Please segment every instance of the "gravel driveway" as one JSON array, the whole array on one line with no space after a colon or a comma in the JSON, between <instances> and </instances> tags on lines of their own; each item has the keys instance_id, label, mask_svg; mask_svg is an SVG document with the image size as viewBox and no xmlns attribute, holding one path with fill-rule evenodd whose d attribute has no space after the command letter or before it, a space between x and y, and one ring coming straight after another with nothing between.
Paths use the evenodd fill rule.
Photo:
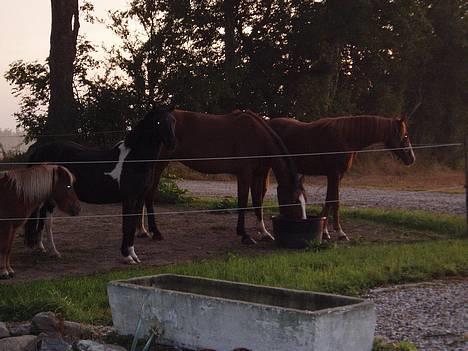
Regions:
<instances>
[{"instance_id":1,"label":"gravel driveway","mask_svg":"<svg viewBox=\"0 0 468 351\"><path fill-rule=\"evenodd\" d=\"M383 337L388 341L393 342L405 340L417 344L418 350L445 351L464 351L468 350L468 280L462 281L437 281L429 283L410 284L383 289L374 289L365 297L373 300L376 305L377 315L377 322L376 335Z\"/></svg>"},{"instance_id":2,"label":"gravel driveway","mask_svg":"<svg viewBox=\"0 0 468 351\"><path fill-rule=\"evenodd\" d=\"M354 207L366 207L395 208L413 210L422 210L434 212L461 215L465 214L465 194L451 194L438 192L408 191L369 189L343 187L340 194L343 205ZM236 182L228 181L201 181L183 180L178 182L179 186L186 189L194 196L237 196L237 186ZM306 184L306 188L309 203L323 203L325 197L326 187L322 187ZM276 197L276 187L270 186L267 193L267 197L272 198Z\"/></svg>"}]
</instances>

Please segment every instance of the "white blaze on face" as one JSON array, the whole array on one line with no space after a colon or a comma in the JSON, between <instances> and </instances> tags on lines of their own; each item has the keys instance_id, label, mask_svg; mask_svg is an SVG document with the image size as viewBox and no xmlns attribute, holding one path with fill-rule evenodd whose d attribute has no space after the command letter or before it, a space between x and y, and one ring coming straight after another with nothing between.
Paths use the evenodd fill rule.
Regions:
<instances>
[{"instance_id":1,"label":"white blaze on face","mask_svg":"<svg viewBox=\"0 0 468 351\"><path fill-rule=\"evenodd\" d=\"M302 219L307 219L306 210L306 203L305 199L304 194L301 193L300 197L299 195L299 200L301 205L302 215Z\"/></svg>"},{"instance_id":2,"label":"white blaze on face","mask_svg":"<svg viewBox=\"0 0 468 351\"><path fill-rule=\"evenodd\" d=\"M123 141L121 143L118 148L119 148L119 157L117 162L114 168L111 172L106 172L103 174L108 175L112 178L117 181L119 187L120 189L120 181L121 175L123 168L123 162L129 153L130 153L131 149L126 147Z\"/></svg>"}]
</instances>

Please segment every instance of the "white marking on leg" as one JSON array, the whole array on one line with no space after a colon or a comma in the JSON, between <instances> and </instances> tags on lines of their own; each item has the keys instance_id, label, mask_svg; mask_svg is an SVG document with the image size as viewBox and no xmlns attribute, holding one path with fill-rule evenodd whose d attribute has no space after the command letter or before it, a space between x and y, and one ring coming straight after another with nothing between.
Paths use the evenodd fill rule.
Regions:
<instances>
[{"instance_id":1,"label":"white marking on leg","mask_svg":"<svg viewBox=\"0 0 468 351\"><path fill-rule=\"evenodd\" d=\"M306 210L306 204L304 194L301 193L300 197L299 195L299 200L301 205L302 215L302 219L307 219Z\"/></svg>"},{"instance_id":2,"label":"white marking on leg","mask_svg":"<svg viewBox=\"0 0 468 351\"><path fill-rule=\"evenodd\" d=\"M130 255L129 256L123 257L123 262L126 264L136 264L136 263Z\"/></svg>"},{"instance_id":3,"label":"white marking on leg","mask_svg":"<svg viewBox=\"0 0 468 351\"><path fill-rule=\"evenodd\" d=\"M140 263L141 262L137 255L136 255L134 247L133 246L128 248L130 257L137 263Z\"/></svg>"},{"instance_id":4,"label":"white marking on leg","mask_svg":"<svg viewBox=\"0 0 468 351\"><path fill-rule=\"evenodd\" d=\"M410 149L410 153L413 159L413 163L414 162L416 161L416 157L413 149L410 142L409 144L408 144L408 145Z\"/></svg>"},{"instance_id":5,"label":"white marking on leg","mask_svg":"<svg viewBox=\"0 0 468 351\"><path fill-rule=\"evenodd\" d=\"M111 172L106 172L103 174L108 175L112 178L117 181L119 187L120 189L121 172L122 174L123 166L123 162L128 155L130 153L131 149L126 147L124 143L122 141L118 147L120 151L118 160L114 168Z\"/></svg>"},{"instance_id":6,"label":"white marking on leg","mask_svg":"<svg viewBox=\"0 0 468 351\"><path fill-rule=\"evenodd\" d=\"M61 257L61 255L56 248L54 241L54 239L52 229L52 216L49 212L49 214L47 214L47 219L45 219L45 225L44 227L46 235L45 238L47 249L48 252L50 256L57 257Z\"/></svg>"},{"instance_id":7,"label":"white marking on leg","mask_svg":"<svg viewBox=\"0 0 468 351\"><path fill-rule=\"evenodd\" d=\"M259 234L261 238L267 238L271 240L275 240L273 236L267 231L265 227L264 220L258 220L258 217L257 220L257 231Z\"/></svg>"},{"instance_id":8,"label":"white marking on leg","mask_svg":"<svg viewBox=\"0 0 468 351\"><path fill-rule=\"evenodd\" d=\"M346 233L340 228L341 229L337 230L338 235L338 239L340 240L344 240L349 241L349 239Z\"/></svg>"}]
</instances>

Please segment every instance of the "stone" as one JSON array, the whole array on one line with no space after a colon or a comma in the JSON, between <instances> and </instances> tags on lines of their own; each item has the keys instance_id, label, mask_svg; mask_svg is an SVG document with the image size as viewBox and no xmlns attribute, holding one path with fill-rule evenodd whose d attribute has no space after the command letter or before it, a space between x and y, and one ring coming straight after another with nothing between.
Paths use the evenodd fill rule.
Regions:
<instances>
[{"instance_id":1,"label":"stone","mask_svg":"<svg viewBox=\"0 0 468 351\"><path fill-rule=\"evenodd\" d=\"M24 322L26 323L22 323L15 326L11 326L10 328L10 332L11 336L20 336L27 335L31 334L31 323L29 322Z\"/></svg>"},{"instance_id":2,"label":"stone","mask_svg":"<svg viewBox=\"0 0 468 351\"><path fill-rule=\"evenodd\" d=\"M38 336L36 340L30 344L28 346L25 351L72 351L72 346L68 343L58 334L51 336L47 334L43 333Z\"/></svg>"},{"instance_id":3,"label":"stone","mask_svg":"<svg viewBox=\"0 0 468 351\"><path fill-rule=\"evenodd\" d=\"M0 339L10 336L10 332L9 330L4 322L0 322Z\"/></svg>"},{"instance_id":4,"label":"stone","mask_svg":"<svg viewBox=\"0 0 468 351\"><path fill-rule=\"evenodd\" d=\"M39 334L43 332L49 334L55 334L60 333L61 330L60 321L53 312L40 312L34 316L31 322L31 333L35 334Z\"/></svg>"},{"instance_id":5,"label":"stone","mask_svg":"<svg viewBox=\"0 0 468 351\"><path fill-rule=\"evenodd\" d=\"M0 339L0 351L24 351L29 344L34 341L37 337L38 336L30 335L21 335L23 336L10 337L2 339Z\"/></svg>"},{"instance_id":6,"label":"stone","mask_svg":"<svg viewBox=\"0 0 468 351\"><path fill-rule=\"evenodd\" d=\"M101 344L97 342L90 340L79 340L75 345L75 350L80 351L127 351L124 347L116 345L106 344Z\"/></svg>"},{"instance_id":7,"label":"stone","mask_svg":"<svg viewBox=\"0 0 468 351\"><path fill-rule=\"evenodd\" d=\"M79 339L89 338L92 334L92 330L91 329L84 326L83 324L75 322L69 321L65 321L63 324L63 335Z\"/></svg>"}]
</instances>

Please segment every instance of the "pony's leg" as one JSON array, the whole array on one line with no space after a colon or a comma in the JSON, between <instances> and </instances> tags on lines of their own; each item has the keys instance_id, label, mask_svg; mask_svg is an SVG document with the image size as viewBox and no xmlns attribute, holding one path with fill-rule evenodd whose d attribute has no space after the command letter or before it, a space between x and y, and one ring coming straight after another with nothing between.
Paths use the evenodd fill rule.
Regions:
<instances>
[{"instance_id":1,"label":"pony's leg","mask_svg":"<svg viewBox=\"0 0 468 351\"><path fill-rule=\"evenodd\" d=\"M16 230L13 228L10 233L8 247L6 258L6 268L8 272L9 277L12 278L14 277L15 273L11 266L10 260L11 256L12 246L13 248L13 243L15 238Z\"/></svg>"},{"instance_id":2,"label":"pony's leg","mask_svg":"<svg viewBox=\"0 0 468 351\"><path fill-rule=\"evenodd\" d=\"M321 216L325 218L323 222L322 239L328 241L332 240L328 230L328 219L329 207L330 207L329 203L326 202L323 207L322 211Z\"/></svg>"},{"instance_id":3,"label":"pony's leg","mask_svg":"<svg viewBox=\"0 0 468 351\"><path fill-rule=\"evenodd\" d=\"M143 201L137 201L133 199L123 201L123 228L122 226L123 236L121 248L121 253L124 258L124 263L131 264L135 264L141 262L135 252L134 247L134 238L137 224L138 216L132 215L141 210L143 206Z\"/></svg>"},{"instance_id":4,"label":"pony's leg","mask_svg":"<svg viewBox=\"0 0 468 351\"><path fill-rule=\"evenodd\" d=\"M255 240L250 236L247 233L245 229L245 209L248 204L249 184L251 184L250 178L246 175L237 175L238 191L238 205L239 209L237 226L237 234L243 238L241 240L243 244L250 245L256 244Z\"/></svg>"},{"instance_id":5,"label":"pony's leg","mask_svg":"<svg viewBox=\"0 0 468 351\"><path fill-rule=\"evenodd\" d=\"M340 203L339 200L339 191L340 183L342 176L341 174L336 180L336 189L335 198L336 200L333 207L334 212L333 215L334 223L333 221L334 227L334 229L338 236L339 241L340 240L344 240L348 241L349 239L345 232L343 231L340 223L339 212Z\"/></svg>"},{"instance_id":6,"label":"pony's leg","mask_svg":"<svg viewBox=\"0 0 468 351\"><path fill-rule=\"evenodd\" d=\"M47 217L44 221L45 237L45 241L47 249L48 254L52 257L56 257L60 259L61 255L56 248L52 229L52 213L47 213Z\"/></svg>"},{"instance_id":7,"label":"pony's leg","mask_svg":"<svg viewBox=\"0 0 468 351\"><path fill-rule=\"evenodd\" d=\"M7 269L8 256L10 240L10 237L13 230L12 226L9 223L4 225L0 225L0 232L1 230L0 237L0 279L9 279L9 273Z\"/></svg>"},{"instance_id":8,"label":"pony's leg","mask_svg":"<svg viewBox=\"0 0 468 351\"><path fill-rule=\"evenodd\" d=\"M45 253L45 249L42 242L42 232L44 225L43 220L38 218L46 217L44 214L46 210L44 206L42 206L33 212L26 222L24 226L24 242L27 247L31 248L34 253Z\"/></svg>"},{"instance_id":9,"label":"pony's leg","mask_svg":"<svg viewBox=\"0 0 468 351\"><path fill-rule=\"evenodd\" d=\"M262 207L265 194L266 194L268 181L268 172L265 173L254 178L251 189L252 201L254 207L255 207L254 211L257 218L257 230L261 240L270 241L275 241L274 237L266 230L263 217L263 209Z\"/></svg>"}]
</instances>

